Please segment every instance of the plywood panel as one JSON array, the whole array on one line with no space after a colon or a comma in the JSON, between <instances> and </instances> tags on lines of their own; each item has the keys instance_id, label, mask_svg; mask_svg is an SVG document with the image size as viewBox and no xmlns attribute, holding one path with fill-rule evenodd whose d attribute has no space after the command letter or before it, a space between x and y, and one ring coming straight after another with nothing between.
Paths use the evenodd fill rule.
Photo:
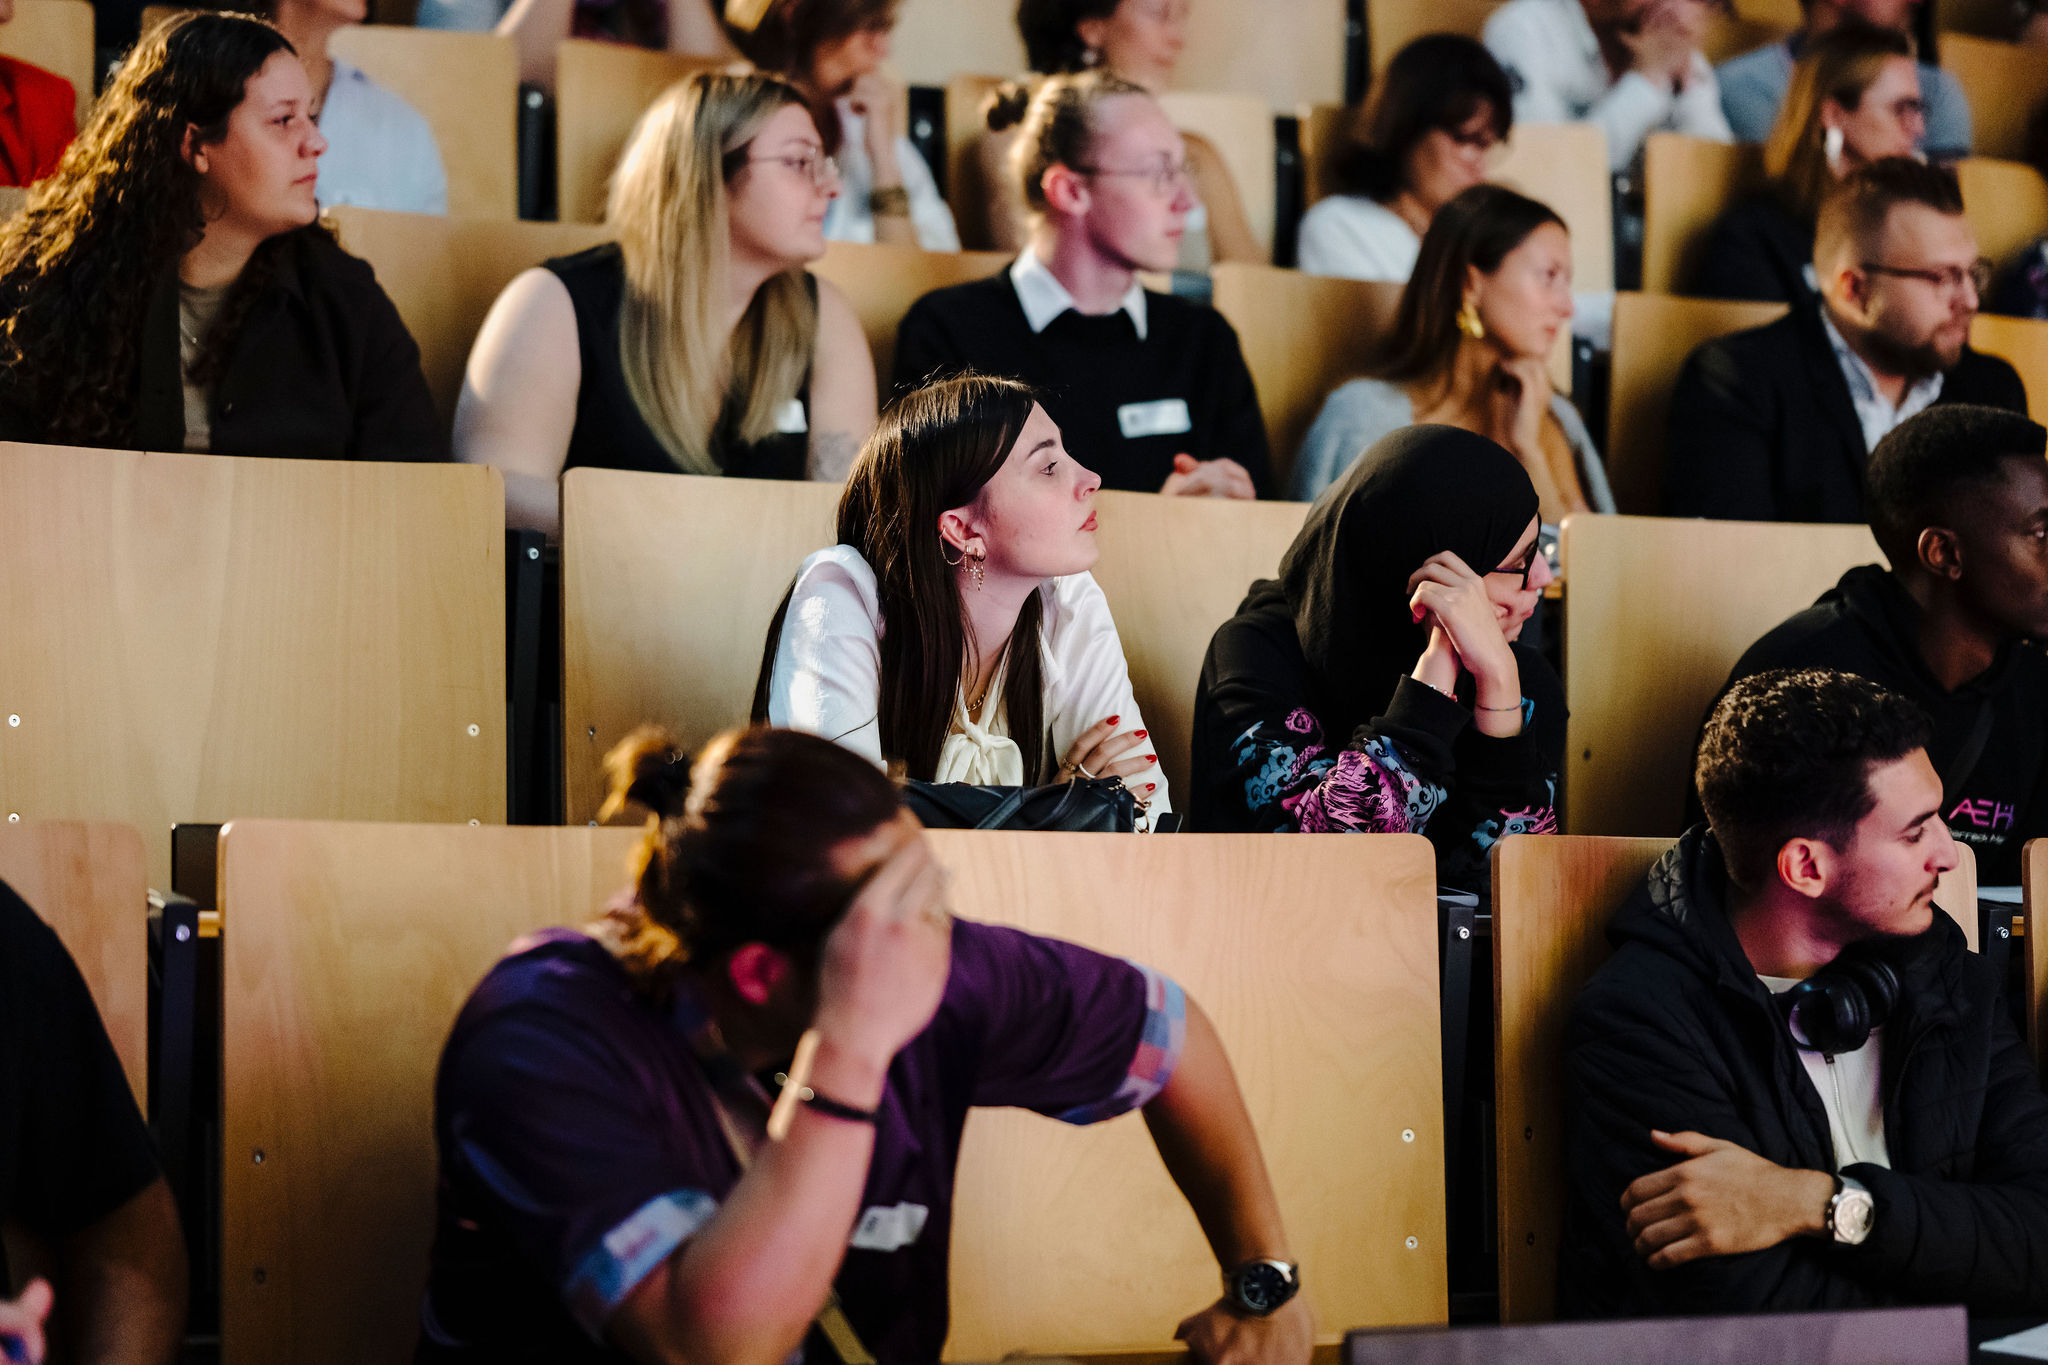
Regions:
<instances>
[{"instance_id":1,"label":"plywood panel","mask_svg":"<svg viewBox=\"0 0 2048 1365\"><path fill-rule=\"evenodd\" d=\"M491 304L516 275L555 256L570 254L610 239L610 231L602 225L535 223L512 220L470 220L342 207L328 213L347 249L369 261L421 351L422 368L444 424L452 424L469 352Z\"/></svg>"},{"instance_id":2,"label":"plywood panel","mask_svg":"<svg viewBox=\"0 0 2048 1365\"><path fill-rule=\"evenodd\" d=\"M1187 43L1175 71L1174 89L1257 95L1274 112L1291 110L1297 103L1341 100L1343 87L1344 0L1269 0L1255 5L1237 0L1196 0L1190 10ZM961 72L1016 73L1026 69L1023 46L1015 27L1015 0L903 0L893 35L893 63L910 83L942 87Z\"/></svg>"},{"instance_id":3,"label":"plywood panel","mask_svg":"<svg viewBox=\"0 0 2048 1365\"><path fill-rule=\"evenodd\" d=\"M74 88L77 121L82 128L95 96L95 10L86 0L16 0L13 19L0 27L0 53L38 66L68 80Z\"/></svg>"},{"instance_id":4,"label":"plywood panel","mask_svg":"<svg viewBox=\"0 0 2048 1365\"><path fill-rule=\"evenodd\" d=\"M354 65L410 103L429 122L448 178L448 213L458 217L513 219L517 213L517 58L511 40L488 33L466 33L384 25L354 25L337 33L330 44L331 55Z\"/></svg>"},{"instance_id":5,"label":"plywood panel","mask_svg":"<svg viewBox=\"0 0 2048 1365\"><path fill-rule=\"evenodd\" d=\"M1285 490L1295 454L1331 390L1359 374L1391 324L1403 287L1390 283L1341 280L1272 267L1220 262L1213 271L1215 305L1237 332L1266 423L1276 486Z\"/></svg>"},{"instance_id":6,"label":"plywood panel","mask_svg":"<svg viewBox=\"0 0 2048 1365\"><path fill-rule=\"evenodd\" d=\"M806 555L834 542L839 485L636 473L585 468L568 471L563 481L563 619L566 818L573 823L593 819L604 795L601 757L625 734L648 720L668 725L691 751L728 726L746 723L770 621Z\"/></svg>"},{"instance_id":7,"label":"plywood panel","mask_svg":"<svg viewBox=\"0 0 2048 1365\"><path fill-rule=\"evenodd\" d=\"M935 289L984 278L1006 267L1013 258L1002 252L928 252L907 246L830 242L824 257L811 267L812 273L833 283L848 296L873 352L878 382L886 404L892 372L896 334L904 314L923 295Z\"/></svg>"},{"instance_id":8,"label":"plywood panel","mask_svg":"<svg viewBox=\"0 0 2048 1365\"><path fill-rule=\"evenodd\" d=\"M2048 1085L2048 840L2030 840L2023 851L2023 871L2026 913L2025 933L2021 946L2028 960L2026 1014L2029 1042L2042 1074L2044 1085Z\"/></svg>"},{"instance_id":9,"label":"plywood panel","mask_svg":"<svg viewBox=\"0 0 2048 1365\"><path fill-rule=\"evenodd\" d=\"M1554 1316L1556 1262L1565 1201L1562 1102L1564 1029L1578 989L1609 953L1604 928L1672 841L1658 838L1587 838L1516 835L1500 841L1493 853L1496 1143L1500 1312L1502 1323L1545 1322Z\"/></svg>"},{"instance_id":10,"label":"plywood panel","mask_svg":"<svg viewBox=\"0 0 2048 1365\"><path fill-rule=\"evenodd\" d=\"M514 938L535 928L585 922L626 879L625 859L638 831L236 821L224 832L220 866L223 961L222 1359L228 1365L346 1365L411 1359L435 1208L432 1084L441 1047L469 991Z\"/></svg>"},{"instance_id":11,"label":"plywood panel","mask_svg":"<svg viewBox=\"0 0 2048 1365\"><path fill-rule=\"evenodd\" d=\"M583 922L620 881L636 831L309 824L242 820L225 831L221 868L224 962L223 1360L312 1364L405 1359L415 1330L433 1211L432 1079L440 1048L462 1000L513 936L548 924ZM1446 1317L1433 859L1424 840L1401 835L1284 844L1257 836L1182 836L1172 840L950 833L932 836L958 911L1132 955L1174 975L1208 1011L1232 1056L1287 1221L1293 1254L1318 1269L1306 1289L1323 1325L1440 1322ZM955 1320L949 1359L992 1359L1014 1349L1166 1348L1179 1316L1215 1299L1215 1265L1136 1117L1078 1130L1017 1112L981 1112L969 1122L960 1168L953 1248ZM1257 927L1282 914L1305 931L1275 936Z\"/></svg>"},{"instance_id":12,"label":"plywood panel","mask_svg":"<svg viewBox=\"0 0 2048 1365\"><path fill-rule=\"evenodd\" d=\"M1444 1321L1446 1314L1434 865L1426 843L1410 835L1298 841L1256 836L951 835L933 835L960 914L1014 924L1141 960L1175 976L1213 1019L1230 1054L1274 1181L1294 1256L1306 1267L1304 1292L1325 1335L1353 1326ZM977 1111L969 1120L959 1168L953 1253L953 1320L947 1359L994 1360L1014 1351L1051 1353L1166 1344L1181 1316L1216 1299L1216 1264L1136 1116L1079 1130L1016 1111ZM1277 916L1289 920L1287 934L1266 932Z\"/></svg>"},{"instance_id":13,"label":"plywood panel","mask_svg":"<svg viewBox=\"0 0 2048 1365\"><path fill-rule=\"evenodd\" d=\"M1983 156L2013 160L2025 159L2028 122L2048 99L2048 61L2043 60L2041 49L1960 34L1944 34L1939 45L1942 66L1956 77L1971 109L1974 153Z\"/></svg>"},{"instance_id":14,"label":"plywood panel","mask_svg":"<svg viewBox=\"0 0 2048 1365\"><path fill-rule=\"evenodd\" d=\"M1699 253L1716 218L1726 208L1764 183L1762 147L1751 144L1728 144L1672 133L1651 133L1645 149L1645 225L1642 291L1651 294L1680 294L1699 267Z\"/></svg>"},{"instance_id":15,"label":"plywood panel","mask_svg":"<svg viewBox=\"0 0 2048 1365\"><path fill-rule=\"evenodd\" d=\"M1562 558L1568 592L1563 651L1570 713L1566 758L1566 829L1568 833L1675 837L1680 828L1698 728L1738 658L1760 636L1812 602L1853 566L1883 560L1867 527L1575 515L1564 522Z\"/></svg>"},{"instance_id":16,"label":"plywood panel","mask_svg":"<svg viewBox=\"0 0 2048 1365\"><path fill-rule=\"evenodd\" d=\"M1383 74L1395 55L1413 39L1436 33L1450 33L1480 39L1486 22L1502 0L1368 0L1367 18L1371 68L1375 81Z\"/></svg>"},{"instance_id":17,"label":"plywood panel","mask_svg":"<svg viewBox=\"0 0 2048 1365\"><path fill-rule=\"evenodd\" d=\"M570 39L558 45L556 86L557 194L558 217L565 222L599 222L602 218L609 177L639 116L669 86L697 71L718 69L722 64L715 59L590 40Z\"/></svg>"},{"instance_id":18,"label":"plywood panel","mask_svg":"<svg viewBox=\"0 0 2048 1365\"><path fill-rule=\"evenodd\" d=\"M1493 853L1497 1214L1502 1323L1544 1322L1554 1317L1556 1266L1566 1196L1564 1170L1563 1061L1566 1024L1579 989L1610 953L1604 930L1672 842L1662 838L1605 838L1518 835L1502 840ZM1976 949L1975 860L1969 849L1959 845L1960 863L1937 891Z\"/></svg>"},{"instance_id":19,"label":"plywood panel","mask_svg":"<svg viewBox=\"0 0 2048 1365\"><path fill-rule=\"evenodd\" d=\"M140 1108L146 1111L148 1006L147 885L143 839L130 825L79 821L44 821L26 824L0 824L0 880L12 888L60 938L84 978Z\"/></svg>"},{"instance_id":20,"label":"plywood panel","mask_svg":"<svg viewBox=\"0 0 2048 1365\"><path fill-rule=\"evenodd\" d=\"M1967 218L1977 238L1980 253L2001 265L2048 230L2048 182L2037 169L2024 163L1984 157L1968 157L1955 164Z\"/></svg>"},{"instance_id":21,"label":"plywood panel","mask_svg":"<svg viewBox=\"0 0 2048 1365\"><path fill-rule=\"evenodd\" d=\"M0 729L0 807L25 819L105 819L146 831L151 885L168 888L168 830L173 823L265 815L503 822L506 810L502 482L490 468L276 460L0 445L0 639L36 644L0 651L0 705L21 724Z\"/></svg>"},{"instance_id":22,"label":"plywood panel","mask_svg":"<svg viewBox=\"0 0 2048 1365\"><path fill-rule=\"evenodd\" d=\"M1604 132L1591 123L1545 124L1529 123L1516 125L1503 153L1489 171L1488 179L1545 203L1562 218L1571 236L1574 291L1582 293L1611 291L1614 287L1612 195ZM1569 390L1568 379L1558 387Z\"/></svg>"},{"instance_id":23,"label":"plywood panel","mask_svg":"<svg viewBox=\"0 0 2048 1365\"><path fill-rule=\"evenodd\" d=\"M1782 304L1680 298L1675 296L1623 292L1616 295L1612 324L1614 342L1606 467L1619 510L1649 516L1660 512L1668 410L1677 379L1687 357L1698 345L1713 338L1773 321L1786 311Z\"/></svg>"},{"instance_id":24,"label":"plywood panel","mask_svg":"<svg viewBox=\"0 0 2048 1365\"><path fill-rule=\"evenodd\" d=\"M1275 577L1281 558L1301 527L1308 505L1288 502L1249 502L1105 491L1097 499L1101 558L1094 570L1117 624L1136 695L1178 809L1189 809L1192 714L1201 667L1214 631L1234 614L1253 580Z\"/></svg>"},{"instance_id":25,"label":"plywood panel","mask_svg":"<svg viewBox=\"0 0 2048 1365\"><path fill-rule=\"evenodd\" d=\"M2029 412L2038 420L2048 412L2048 321L1979 314L1972 324L1971 343L1974 348L2005 360L2019 373L2027 395Z\"/></svg>"},{"instance_id":26,"label":"plywood panel","mask_svg":"<svg viewBox=\"0 0 2048 1365\"><path fill-rule=\"evenodd\" d=\"M1266 100L1251 94L1167 92L1159 102L1178 130L1207 140L1214 147L1231 176L1256 237L1270 255L1276 214L1276 138L1274 115Z\"/></svg>"}]
</instances>

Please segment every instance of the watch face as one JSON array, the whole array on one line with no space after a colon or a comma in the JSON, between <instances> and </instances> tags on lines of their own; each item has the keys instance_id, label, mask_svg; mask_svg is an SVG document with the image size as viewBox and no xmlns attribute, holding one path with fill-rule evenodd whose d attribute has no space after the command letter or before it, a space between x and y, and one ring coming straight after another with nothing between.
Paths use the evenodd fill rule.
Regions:
<instances>
[{"instance_id":1,"label":"watch face","mask_svg":"<svg viewBox=\"0 0 2048 1365\"><path fill-rule=\"evenodd\" d=\"M1265 1263L1255 1263L1238 1272L1235 1289L1238 1304L1250 1312L1260 1314L1271 1312L1285 1302L1288 1295L1288 1277L1279 1267Z\"/></svg>"},{"instance_id":2,"label":"watch face","mask_svg":"<svg viewBox=\"0 0 2048 1365\"><path fill-rule=\"evenodd\" d=\"M1874 1201L1866 1192L1852 1189L1844 1191L1837 1204L1834 1221L1836 1241L1858 1245L1867 1238L1874 1222Z\"/></svg>"}]
</instances>

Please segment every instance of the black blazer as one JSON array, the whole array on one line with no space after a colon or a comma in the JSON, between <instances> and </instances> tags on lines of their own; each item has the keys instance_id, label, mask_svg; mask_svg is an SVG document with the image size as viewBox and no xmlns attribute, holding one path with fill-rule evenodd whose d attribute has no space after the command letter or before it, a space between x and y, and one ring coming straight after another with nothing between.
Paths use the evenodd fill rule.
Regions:
<instances>
[{"instance_id":1,"label":"black blazer","mask_svg":"<svg viewBox=\"0 0 2048 1365\"><path fill-rule=\"evenodd\" d=\"M1663 507L1666 515L1766 521L1859 523L1866 520L1863 498L1867 453L1848 386L1825 332L1817 302L1796 305L1784 319L1704 343L1683 366L1669 409ZM2025 413L2028 399L2017 373L2005 361L1967 349L1946 377L1937 402L1982 404Z\"/></svg>"},{"instance_id":2,"label":"black blazer","mask_svg":"<svg viewBox=\"0 0 2048 1365\"><path fill-rule=\"evenodd\" d=\"M210 452L238 456L405 461L447 460L448 438L421 371L419 350L367 262L346 253L323 227L313 226L292 232L281 245L275 278L248 312L212 398ZM131 448L175 452L185 446L177 281L173 271L152 295L143 319ZM0 397L0 438L46 442L50 437L12 393Z\"/></svg>"},{"instance_id":3,"label":"black blazer","mask_svg":"<svg viewBox=\"0 0 2048 1365\"><path fill-rule=\"evenodd\" d=\"M1804 273L1812 258L1813 225L1801 222L1774 192L1765 191L1738 202L1722 213L1710 227L1687 291L1697 297L1792 303L1814 296Z\"/></svg>"}]
</instances>

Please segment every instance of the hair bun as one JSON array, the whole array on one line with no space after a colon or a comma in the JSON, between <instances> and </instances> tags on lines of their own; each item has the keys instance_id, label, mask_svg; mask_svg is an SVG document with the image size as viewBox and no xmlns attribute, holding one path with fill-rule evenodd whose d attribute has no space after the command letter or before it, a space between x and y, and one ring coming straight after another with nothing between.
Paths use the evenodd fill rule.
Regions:
<instances>
[{"instance_id":1,"label":"hair bun","mask_svg":"<svg viewBox=\"0 0 2048 1365\"><path fill-rule=\"evenodd\" d=\"M636 804L665 819L683 813L691 785L691 759L666 728L644 724L620 741L604 758L609 791L598 818L607 821L623 811L628 804Z\"/></svg>"},{"instance_id":2,"label":"hair bun","mask_svg":"<svg viewBox=\"0 0 2048 1365\"><path fill-rule=\"evenodd\" d=\"M1023 82L1009 81L1001 84L991 91L983 107L983 114L988 129L993 132L1002 132L1022 122L1032 96L1031 86Z\"/></svg>"}]
</instances>

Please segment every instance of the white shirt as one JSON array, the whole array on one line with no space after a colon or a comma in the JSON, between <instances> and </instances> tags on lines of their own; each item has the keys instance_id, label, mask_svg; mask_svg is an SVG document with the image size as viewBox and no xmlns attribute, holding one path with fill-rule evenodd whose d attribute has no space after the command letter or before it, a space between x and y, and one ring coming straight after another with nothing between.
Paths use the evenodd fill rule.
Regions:
<instances>
[{"instance_id":1,"label":"white shirt","mask_svg":"<svg viewBox=\"0 0 2048 1365\"><path fill-rule=\"evenodd\" d=\"M820 734L886 768L879 733L879 642L884 630L874 572L855 548L839 544L808 556L793 588L770 679L768 722ZM1099 586L1086 572L1052 579L1040 588L1042 607L1039 648L1049 755L1063 755L1082 733L1108 716L1119 716L1118 734L1146 728L1131 687L1119 636ZM1030 780L1001 710L984 707L984 724L969 723L956 695L955 728L942 747L934 780L1022 786ZM1150 815L1171 810L1164 774L1154 770L1141 779L1159 785L1148 799Z\"/></svg>"},{"instance_id":2,"label":"white shirt","mask_svg":"<svg viewBox=\"0 0 2048 1365\"><path fill-rule=\"evenodd\" d=\"M1869 367L1848 345L1823 306L1821 313L1825 330L1846 383L1863 433L1866 453L1875 449L1878 442L1893 429L1935 402L1942 390L1944 375L1939 373L1923 378L1908 387L1896 408L1883 396Z\"/></svg>"},{"instance_id":3,"label":"white shirt","mask_svg":"<svg viewBox=\"0 0 2048 1365\"><path fill-rule=\"evenodd\" d=\"M841 176L840 192L828 207L823 230L828 240L872 243L876 240L874 220L869 207L869 196L874 187L874 175L864 139L865 122L844 98L835 105L841 125L841 144L836 154ZM896 152L903 183L910 200L910 215L919 246L924 250L955 252L961 250L956 224L923 158L908 137L898 138Z\"/></svg>"},{"instance_id":4,"label":"white shirt","mask_svg":"<svg viewBox=\"0 0 2048 1365\"><path fill-rule=\"evenodd\" d=\"M447 213L447 185L442 160L431 129L422 115L398 95L372 81L363 71L333 58L333 75L317 124L329 145L318 161L317 198L324 208L347 204L376 209L429 214Z\"/></svg>"},{"instance_id":5,"label":"white shirt","mask_svg":"<svg viewBox=\"0 0 2048 1365\"><path fill-rule=\"evenodd\" d=\"M1827 1113L1837 1171L1852 1164L1865 1163L1889 1167L1880 1084L1881 1029L1872 1029L1868 1041L1854 1052L1828 1055L1799 1046L1798 1053ZM1776 995L1797 986L1798 978L1758 977Z\"/></svg>"},{"instance_id":6,"label":"white shirt","mask_svg":"<svg viewBox=\"0 0 2048 1365\"><path fill-rule=\"evenodd\" d=\"M1714 70L1700 53L1694 52L1682 93L1632 70L1616 80L1608 67L1580 0L1510 0L1491 14L1484 27L1484 43L1504 69L1515 92L1513 114L1516 123L1593 122L1605 132L1611 172L1621 172L1633 162L1650 132L1667 130L1722 142L1733 142L1733 134L1723 112Z\"/></svg>"},{"instance_id":7,"label":"white shirt","mask_svg":"<svg viewBox=\"0 0 2048 1365\"><path fill-rule=\"evenodd\" d=\"M1408 282L1422 243L1420 237L1398 213L1365 196L1333 195L1320 200L1303 215L1298 231L1297 266L1304 273L1373 281Z\"/></svg>"},{"instance_id":8,"label":"white shirt","mask_svg":"<svg viewBox=\"0 0 2048 1365\"><path fill-rule=\"evenodd\" d=\"M1030 330L1035 334L1040 333L1065 311L1081 311L1071 294L1032 249L1027 246L1010 268L1009 276ZM1139 341L1147 339L1148 323L1147 304L1142 283L1135 279L1115 310L1123 311L1130 317Z\"/></svg>"}]
</instances>

